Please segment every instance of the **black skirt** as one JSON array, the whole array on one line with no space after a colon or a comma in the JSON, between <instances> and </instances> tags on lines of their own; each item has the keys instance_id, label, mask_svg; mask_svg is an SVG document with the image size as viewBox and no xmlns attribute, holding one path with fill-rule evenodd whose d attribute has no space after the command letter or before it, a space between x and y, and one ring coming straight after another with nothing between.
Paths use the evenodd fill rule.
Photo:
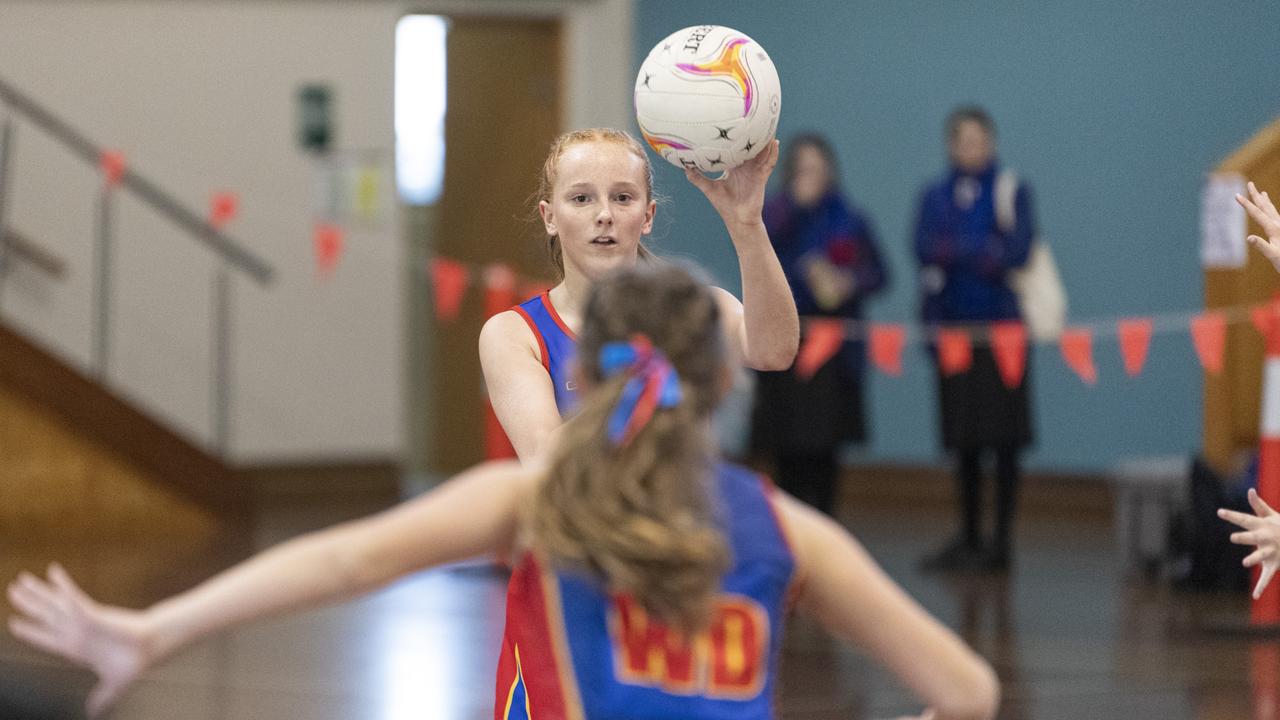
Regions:
<instances>
[{"instance_id":1,"label":"black skirt","mask_svg":"<svg viewBox=\"0 0 1280 720\"><path fill-rule=\"evenodd\" d=\"M820 455L834 453L842 443L862 443L866 437L863 406L863 370L865 349L863 343L845 343L837 353L808 380L801 379L792 369L778 372L758 372L751 427L751 451L760 455Z\"/></svg>"},{"instance_id":2,"label":"black skirt","mask_svg":"<svg viewBox=\"0 0 1280 720\"><path fill-rule=\"evenodd\" d=\"M975 346L973 350L971 368L966 372L945 378L938 367L941 433L943 445L947 450L970 450L980 448L1025 448L1033 443L1033 431L1029 396L1030 358L1021 385L1010 390L1003 382L990 347Z\"/></svg>"}]
</instances>

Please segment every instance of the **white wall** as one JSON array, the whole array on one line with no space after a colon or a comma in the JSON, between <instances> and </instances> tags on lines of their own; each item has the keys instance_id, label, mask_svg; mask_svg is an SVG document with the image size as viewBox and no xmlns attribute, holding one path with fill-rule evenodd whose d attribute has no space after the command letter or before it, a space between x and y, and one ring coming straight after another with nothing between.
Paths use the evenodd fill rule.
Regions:
<instances>
[{"instance_id":1,"label":"white wall","mask_svg":"<svg viewBox=\"0 0 1280 720\"><path fill-rule=\"evenodd\" d=\"M344 260L330 280L317 279L310 232L316 215L315 162L296 145L296 97L300 84L318 81L333 87L336 149L372 149L390 158L393 147L393 34L396 20L407 11L564 17L567 114L571 126L629 124L632 0L512 2L330 2L303 0L244 3L101 0L0 0L0 74L93 139L126 152L130 165L200 212L212 191L229 187L241 194L241 215L228 230L278 270L274 283L264 288L243 277L235 280L232 458L241 463L401 457L405 444L404 250L394 209L378 227L348 227ZM146 409L201 444L210 440L211 285L216 258L148 207L122 195L116 206L111 383ZM69 279L55 283L24 269L5 282L0 309L3 318L84 369L91 354L93 228L97 173L19 120L8 222L69 262ZM394 191L388 163L382 188Z\"/></svg>"}]
</instances>

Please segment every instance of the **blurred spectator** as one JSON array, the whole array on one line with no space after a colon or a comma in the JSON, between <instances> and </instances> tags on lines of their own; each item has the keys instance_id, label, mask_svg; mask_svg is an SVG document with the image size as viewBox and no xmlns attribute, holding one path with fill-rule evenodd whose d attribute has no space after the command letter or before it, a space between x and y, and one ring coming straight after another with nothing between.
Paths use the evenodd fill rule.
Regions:
<instances>
[{"instance_id":1,"label":"blurred spectator","mask_svg":"<svg viewBox=\"0 0 1280 720\"><path fill-rule=\"evenodd\" d=\"M862 318L863 300L885 287L886 275L870 223L845 197L839 188L836 158L828 140L815 134L802 134L790 140L783 161L783 189L767 201L763 214L771 240L790 285L801 317ZM782 488L829 515L834 509L839 452L844 443L865 441L866 433L863 408L864 340L855 337L846 341L835 355L807 381L791 370L759 373L752 425L752 452L757 458L773 460L776 480Z\"/></svg>"},{"instance_id":2,"label":"blurred spectator","mask_svg":"<svg viewBox=\"0 0 1280 720\"><path fill-rule=\"evenodd\" d=\"M995 154L995 126L990 116L979 107L962 107L952 112L945 127L950 166L947 174L924 190L915 231L915 250L921 269L922 318L929 325L981 325L992 322L1021 320L1017 296L1009 284L1010 272L1027 264L1036 221L1028 185L1019 183L1013 197L1014 222L1007 228L997 221L997 182L1001 172ZM1011 557L1011 541L1020 475L1019 454L1033 439L1028 389L1030 368L1017 388L1004 385L989 345L978 341L973 349L971 368L949 377L938 371L942 444L955 455L962 525L958 536L925 562L926 570L969 569L1007 570ZM996 491L994 533L988 543L981 529L983 460L988 451L995 456Z\"/></svg>"}]
</instances>

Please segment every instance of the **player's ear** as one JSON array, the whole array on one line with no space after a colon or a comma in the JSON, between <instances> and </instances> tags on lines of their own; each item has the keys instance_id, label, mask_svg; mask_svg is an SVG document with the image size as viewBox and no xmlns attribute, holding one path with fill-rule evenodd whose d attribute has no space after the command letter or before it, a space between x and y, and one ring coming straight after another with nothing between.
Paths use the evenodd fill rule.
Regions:
<instances>
[{"instance_id":1,"label":"player's ear","mask_svg":"<svg viewBox=\"0 0 1280 720\"><path fill-rule=\"evenodd\" d=\"M550 203L542 199L538 206L540 215L543 221L548 236L557 235L558 233L556 227L554 215Z\"/></svg>"}]
</instances>

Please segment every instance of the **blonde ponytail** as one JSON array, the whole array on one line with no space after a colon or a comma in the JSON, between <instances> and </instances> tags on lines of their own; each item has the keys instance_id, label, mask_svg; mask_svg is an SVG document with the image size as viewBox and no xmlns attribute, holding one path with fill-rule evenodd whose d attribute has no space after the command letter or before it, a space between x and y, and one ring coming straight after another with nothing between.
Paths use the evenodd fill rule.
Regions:
<instances>
[{"instance_id":1,"label":"blonde ponytail","mask_svg":"<svg viewBox=\"0 0 1280 720\"><path fill-rule=\"evenodd\" d=\"M708 621L711 601L730 562L730 551L722 532L713 480L715 456L708 416L717 403L725 359L717 307L708 289L676 266L631 269L598 284L586 306L578 359L591 389L577 415L565 425L557 455L535 500L533 525L536 541L558 562L582 568L601 578L610 591L628 594L645 608L674 627L693 633ZM679 380L679 403L654 409L652 416L623 442L610 435L610 421L633 374L606 375L600 363L600 351L607 343L626 342L639 332L667 359Z\"/></svg>"}]
</instances>

